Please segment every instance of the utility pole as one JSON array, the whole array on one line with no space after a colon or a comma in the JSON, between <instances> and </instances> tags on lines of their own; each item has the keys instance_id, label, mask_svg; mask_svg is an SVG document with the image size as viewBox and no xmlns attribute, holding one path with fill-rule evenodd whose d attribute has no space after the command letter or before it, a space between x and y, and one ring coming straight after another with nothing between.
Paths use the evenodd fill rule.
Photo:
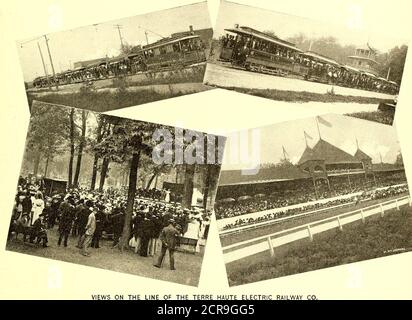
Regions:
<instances>
[{"instance_id":1,"label":"utility pole","mask_svg":"<svg viewBox=\"0 0 412 320\"><path fill-rule=\"evenodd\" d=\"M147 45L149 45L148 34L147 30L146 32L145 30L145 36Z\"/></svg>"},{"instance_id":2,"label":"utility pole","mask_svg":"<svg viewBox=\"0 0 412 320\"><path fill-rule=\"evenodd\" d=\"M114 26L114 27L118 29L119 36L121 44L121 48L123 49L124 45L122 36L121 31L122 26L118 24Z\"/></svg>"},{"instance_id":3,"label":"utility pole","mask_svg":"<svg viewBox=\"0 0 412 320\"><path fill-rule=\"evenodd\" d=\"M283 145L282 147L284 159L284 161L287 161L288 159L286 150Z\"/></svg>"},{"instance_id":4,"label":"utility pole","mask_svg":"<svg viewBox=\"0 0 412 320\"><path fill-rule=\"evenodd\" d=\"M48 52L50 62L52 70L53 75L53 79L56 80L55 77L55 71L52 58L50 51L50 49L48 44L49 38L48 40L47 35L44 35L45 40ZM58 89L58 85L56 81L56 89Z\"/></svg>"},{"instance_id":5,"label":"utility pole","mask_svg":"<svg viewBox=\"0 0 412 320\"><path fill-rule=\"evenodd\" d=\"M40 55L44 71L49 87L50 91L51 89L50 80L48 75L46 67L43 56L39 43L38 41L37 44Z\"/></svg>"}]
</instances>

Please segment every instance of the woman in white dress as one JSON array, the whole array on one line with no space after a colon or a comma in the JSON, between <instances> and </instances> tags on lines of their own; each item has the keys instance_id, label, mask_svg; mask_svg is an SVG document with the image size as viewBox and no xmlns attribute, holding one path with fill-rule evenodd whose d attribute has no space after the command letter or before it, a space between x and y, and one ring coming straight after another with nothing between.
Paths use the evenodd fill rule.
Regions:
<instances>
[{"instance_id":1,"label":"woman in white dress","mask_svg":"<svg viewBox=\"0 0 412 320\"><path fill-rule=\"evenodd\" d=\"M45 205L42 194L41 192L37 192L34 199L33 204L32 210L33 212L32 224L35 222L42 213L44 209Z\"/></svg>"},{"instance_id":2,"label":"woman in white dress","mask_svg":"<svg viewBox=\"0 0 412 320\"><path fill-rule=\"evenodd\" d=\"M185 238L190 239L190 246L192 246L195 252L199 252L198 245L199 236L200 230L200 223L196 216L192 215L189 217L190 220L187 226L187 230L183 236Z\"/></svg>"},{"instance_id":3,"label":"woman in white dress","mask_svg":"<svg viewBox=\"0 0 412 320\"><path fill-rule=\"evenodd\" d=\"M169 203L170 201L170 195L171 191L167 189L165 191L165 202Z\"/></svg>"}]
</instances>

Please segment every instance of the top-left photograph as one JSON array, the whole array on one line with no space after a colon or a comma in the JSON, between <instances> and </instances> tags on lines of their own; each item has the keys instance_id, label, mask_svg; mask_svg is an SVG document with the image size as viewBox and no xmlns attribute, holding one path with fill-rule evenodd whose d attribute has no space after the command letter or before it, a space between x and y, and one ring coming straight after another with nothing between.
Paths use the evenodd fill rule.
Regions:
<instances>
[{"instance_id":1,"label":"top-left photograph","mask_svg":"<svg viewBox=\"0 0 412 320\"><path fill-rule=\"evenodd\" d=\"M94 111L103 112L152 102L207 90L210 88L202 83L205 70L207 57L211 44L213 32L206 2L193 4L106 22L98 23L70 30L47 34L17 42L19 56L24 78L26 92L30 108L33 100L61 104Z\"/></svg>"}]
</instances>

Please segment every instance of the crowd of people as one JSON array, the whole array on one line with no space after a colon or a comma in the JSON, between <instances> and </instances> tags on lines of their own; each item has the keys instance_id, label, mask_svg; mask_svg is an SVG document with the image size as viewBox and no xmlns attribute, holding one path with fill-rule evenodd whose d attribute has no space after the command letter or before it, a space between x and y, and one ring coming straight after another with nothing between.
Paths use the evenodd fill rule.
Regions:
<instances>
[{"instance_id":1,"label":"crowd of people","mask_svg":"<svg viewBox=\"0 0 412 320\"><path fill-rule=\"evenodd\" d=\"M391 94L396 95L399 90L399 86L382 78L379 78L369 73L366 73L351 67L344 66L327 58L317 58L312 55L307 54L270 42L260 40L256 38L237 36L227 34L221 38L222 48L233 48L232 60L239 65L244 65L248 56L253 56L259 59L267 60L277 62L281 64L302 66L308 71L303 74L306 80L315 80L332 84L348 87Z\"/></svg>"},{"instance_id":2,"label":"crowd of people","mask_svg":"<svg viewBox=\"0 0 412 320\"><path fill-rule=\"evenodd\" d=\"M33 82L33 86L36 88L41 88L49 86L62 85L74 83L77 83L94 80L104 79L121 76L132 75L140 71L147 71L147 66L142 56L138 56L131 59L125 58L110 62L104 62L75 70L70 70L57 74L53 77L38 77Z\"/></svg>"},{"instance_id":3,"label":"crowd of people","mask_svg":"<svg viewBox=\"0 0 412 320\"><path fill-rule=\"evenodd\" d=\"M403 175L393 175L376 177L367 181L365 180L364 175L350 177L350 181L344 176L335 179L329 178L329 186L325 180L318 180L315 193L313 182L309 179L295 184L291 184L286 188L277 189L272 193L263 197L252 196L235 199L231 198L218 201L215 206L216 218L221 219L233 217L251 213L290 206L325 199L347 195L353 193L361 192L375 189L381 187L386 187L406 182Z\"/></svg>"},{"instance_id":4,"label":"crowd of people","mask_svg":"<svg viewBox=\"0 0 412 320\"><path fill-rule=\"evenodd\" d=\"M275 220L281 218L289 217L303 213L348 204L356 204L361 201L370 200L382 199L398 195L408 193L408 185L391 187L381 190L364 191L361 195L338 199L320 203L315 203L307 205L303 205L295 208L276 212L270 212L262 216L254 218L253 217L247 218L238 218L235 222L227 224L223 227L223 230L227 230L257 223Z\"/></svg>"},{"instance_id":5,"label":"crowd of people","mask_svg":"<svg viewBox=\"0 0 412 320\"><path fill-rule=\"evenodd\" d=\"M165 55L172 52L187 54L191 52L204 50L205 46L201 39L195 38L177 42L168 46L163 46L153 49L147 49L135 54L131 54L127 57L122 57L102 60L88 66L79 68L74 70L68 70L57 74L53 77L38 77L33 82L34 88L41 88L49 86L62 85L109 78L122 76L133 75L139 72L143 72L149 69L150 64L155 63L159 60L165 60Z\"/></svg>"},{"instance_id":6,"label":"crowd of people","mask_svg":"<svg viewBox=\"0 0 412 320\"><path fill-rule=\"evenodd\" d=\"M121 189L108 188L103 192L81 188L72 188L63 193L55 193L45 197L44 183L41 178L24 178L20 177L10 226L9 239L15 234L23 233L23 242L40 243L45 247L49 246L48 232L57 231L58 237L56 245L67 247L71 242L80 249L80 253L86 256L90 255L89 247L100 248L102 238L111 239L113 247L117 247L122 236L125 222L127 198L127 190ZM173 247L178 246L180 241L185 241L189 238L194 248L198 249L198 240L202 238L206 240L209 229L210 213L205 213L203 209L197 208L185 209L178 203L170 201L170 190L148 190L138 189L133 208L133 214L130 226L131 233L127 243L141 256L155 256L159 238L162 245L166 245L164 241L173 241ZM171 240L170 235L162 239L164 227L168 233L172 228L176 230L176 239Z\"/></svg>"}]
</instances>

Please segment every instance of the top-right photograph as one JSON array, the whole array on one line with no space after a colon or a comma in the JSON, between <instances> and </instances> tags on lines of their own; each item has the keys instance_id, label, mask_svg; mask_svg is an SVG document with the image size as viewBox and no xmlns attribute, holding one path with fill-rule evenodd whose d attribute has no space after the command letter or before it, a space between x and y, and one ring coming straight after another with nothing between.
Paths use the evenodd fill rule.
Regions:
<instances>
[{"instance_id":1,"label":"top-right photograph","mask_svg":"<svg viewBox=\"0 0 412 320\"><path fill-rule=\"evenodd\" d=\"M279 101L285 104L298 104L304 107L323 107L325 111L343 114L391 125L393 124L408 48L408 40L389 36L356 27L356 19L346 26L333 25L287 14L221 0L220 6L204 81L208 85Z\"/></svg>"}]
</instances>

